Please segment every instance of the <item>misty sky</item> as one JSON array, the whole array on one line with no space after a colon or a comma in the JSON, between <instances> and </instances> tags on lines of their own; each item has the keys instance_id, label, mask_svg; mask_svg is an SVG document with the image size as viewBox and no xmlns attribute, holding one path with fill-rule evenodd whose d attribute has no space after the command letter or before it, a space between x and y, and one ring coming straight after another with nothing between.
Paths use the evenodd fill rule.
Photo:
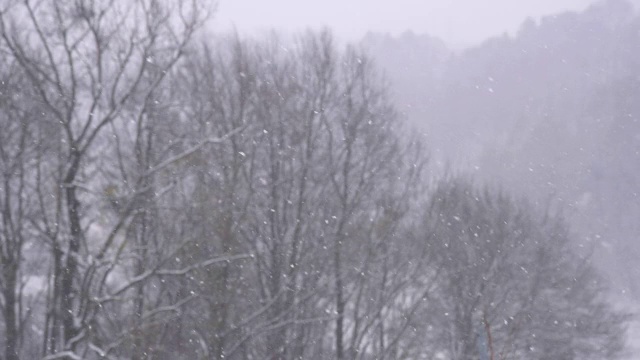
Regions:
<instances>
[{"instance_id":1,"label":"misty sky","mask_svg":"<svg viewBox=\"0 0 640 360\"><path fill-rule=\"evenodd\" d=\"M417 33L427 33L441 38L451 45L456 47L475 44L493 35L516 30L527 16L537 17L566 10L581 10L596 0L393 0L219 0L219 5L215 20L217 29L229 29L233 23L240 32L252 32L272 28L288 31L304 29L308 27L318 28L325 25L334 29L339 36L351 40L360 38L369 30L399 34L409 29Z\"/></svg>"}]
</instances>

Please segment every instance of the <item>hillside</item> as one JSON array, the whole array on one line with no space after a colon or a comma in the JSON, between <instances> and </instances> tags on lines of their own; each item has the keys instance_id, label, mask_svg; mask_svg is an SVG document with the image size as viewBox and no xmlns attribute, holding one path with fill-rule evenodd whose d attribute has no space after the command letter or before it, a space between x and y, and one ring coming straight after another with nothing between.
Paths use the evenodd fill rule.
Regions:
<instances>
[{"instance_id":1,"label":"hillside","mask_svg":"<svg viewBox=\"0 0 640 360\"><path fill-rule=\"evenodd\" d=\"M607 1L591 7L581 13L569 12L537 20L527 19L517 34L490 39L478 47L455 53L446 49L441 41L425 35L406 34L397 38L370 33L363 41L386 72L395 89L396 101L411 123L425 132L435 160L463 171L471 171L489 181L498 181L509 189L534 198L543 204L563 211L583 241L575 245L594 254L594 258L613 280L617 294L640 300L640 267L636 264L640 255L640 194L640 71L640 20L631 3L623 1Z\"/></svg>"}]
</instances>

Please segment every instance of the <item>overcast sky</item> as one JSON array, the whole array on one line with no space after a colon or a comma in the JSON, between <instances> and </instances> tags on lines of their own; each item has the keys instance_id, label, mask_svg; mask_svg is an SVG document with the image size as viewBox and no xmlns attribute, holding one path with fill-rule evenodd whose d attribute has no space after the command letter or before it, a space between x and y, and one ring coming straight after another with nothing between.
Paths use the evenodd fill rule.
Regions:
<instances>
[{"instance_id":1,"label":"overcast sky","mask_svg":"<svg viewBox=\"0 0 640 360\"><path fill-rule=\"evenodd\" d=\"M288 31L329 26L341 37L350 40L360 39L368 30L398 34L410 30L418 34L427 33L441 38L451 45L456 47L475 44L493 35L516 30L527 16L537 17L567 10L582 10L596 0L219 0L219 5L215 20L217 29L229 29L233 23L240 32L255 32L272 28Z\"/></svg>"}]
</instances>

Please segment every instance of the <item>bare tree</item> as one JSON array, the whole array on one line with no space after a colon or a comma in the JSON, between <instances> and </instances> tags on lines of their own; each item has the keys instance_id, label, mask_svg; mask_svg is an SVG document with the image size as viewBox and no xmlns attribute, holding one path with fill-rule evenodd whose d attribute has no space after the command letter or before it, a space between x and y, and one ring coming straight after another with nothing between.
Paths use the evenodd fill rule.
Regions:
<instances>
[{"instance_id":1,"label":"bare tree","mask_svg":"<svg viewBox=\"0 0 640 360\"><path fill-rule=\"evenodd\" d=\"M269 306L263 327L268 329L264 338L267 358L280 359L297 357L305 341L306 330L317 315L306 303L319 289L314 285L317 277L307 260L315 254L322 241L312 242L323 219L320 211L324 190L322 169L318 168L324 136L321 129L322 110L331 106L328 102L334 54L327 34L304 36L289 52L283 52L278 39L271 40L258 53L258 63L263 64L255 75L258 96L255 113L258 133L255 138L256 144L251 153L253 167L250 173L255 202L243 234L248 245L254 248L257 256L255 274L262 304Z\"/></svg>"},{"instance_id":2,"label":"bare tree","mask_svg":"<svg viewBox=\"0 0 640 360\"><path fill-rule=\"evenodd\" d=\"M30 179L35 173L37 153L41 151L38 124L36 120L37 106L28 105L29 97L28 91L21 88L26 85L20 79L21 73L18 66L10 61L6 61L2 70L2 87L0 91L0 101L3 111L0 117L0 266L0 307L4 324L3 330L4 338L4 358L8 360L18 360L20 355L28 316L28 303L25 292L25 279L29 274L25 274L25 253L27 248L34 245L32 239L34 232L30 224L34 211L31 193L33 183Z\"/></svg>"},{"instance_id":3,"label":"bare tree","mask_svg":"<svg viewBox=\"0 0 640 360\"><path fill-rule=\"evenodd\" d=\"M562 359L617 358L622 350L626 315L613 310L607 303L601 282L588 261L573 254L570 247L570 234L560 218L550 213L539 215L526 203L516 202L504 194L485 189L479 191L468 180L455 178L442 181L433 194L427 210L426 233L433 264L442 268L442 276L432 301L431 319L434 331L438 336L431 354L445 354L449 358L466 359L489 358L494 359L547 358Z\"/></svg>"},{"instance_id":4,"label":"bare tree","mask_svg":"<svg viewBox=\"0 0 640 360\"><path fill-rule=\"evenodd\" d=\"M54 267L52 283L52 314L47 325L46 353L61 353L71 355L90 331L91 318L99 308L88 292L100 281L92 270L97 262L103 261L114 245L114 240L131 213L125 210L113 227L102 240L87 238L88 224L86 220L88 197L81 194L83 188L90 188L92 184L87 172L92 170L85 161L99 148L96 144L108 126L119 121L125 113L145 113L147 101L162 81L169 70L183 54L189 40L206 16L205 8L194 2L176 2L169 9L156 1L83 1L70 3L25 1L27 2L5 2L0 13L0 29L4 44L21 67L42 104L62 131L64 144L60 166L62 172L55 182L62 190L61 195L64 213L59 219L65 228L61 231L50 232Z\"/></svg>"},{"instance_id":5,"label":"bare tree","mask_svg":"<svg viewBox=\"0 0 640 360\"><path fill-rule=\"evenodd\" d=\"M195 163L193 196L198 204L191 214L203 240L197 247L197 252L252 253L255 257L248 267L231 266L198 275L192 286L201 296L203 306L194 318L198 333L207 345L209 356L241 357L298 358L321 352L332 353L332 339L326 336L337 317L333 305L337 288L330 284L334 274L327 265L333 263L336 250L351 262L365 262L374 252L377 260L369 262L373 272L377 271L378 260L391 261L390 251L399 254L401 245L379 255L379 248L399 227L410 206L402 202L416 195L423 162L419 149L410 155L394 128L399 120L365 56L352 49L343 54L335 46L329 32L305 35L291 42L272 37L263 42L233 40L219 43L214 50L207 47L181 70L182 93L192 118L200 119L193 132L199 134L220 134L239 126L247 128L240 136L215 146L191 159ZM396 301L413 276L406 275L384 295L376 292L382 303L375 311ZM359 290L361 300L368 297L367 289L378 288L378 282L360 286L350 270L342 273L350 295ZM357 326L350 339L360 348L373 327L384 333L384 326L368 324L363 334ZM360 320L373 318L364 306L357 305L354 317ZM337 232L351 243L345 249L335 249ZM371 254L360 256L357 247L371 246ZM348 189L347 200L341 198L345 182ZM385 273L392 273L396 268L390 266Z\"/></svg>"},{"instance_id":6,"label":"bare tree","mask_svg":"<svg viewBox=\"0 0 640 360\"><path fill-rule=\"evenodd\" d=\"M171 86L172 99L179 102L186 121L175 127L169 138L175 138L175 133L183 133L186 138L218 137L242 129L238 135L199 151L183 161L181 172L190 174L190 187L184 191L184 209L187 215L184 226L191 228L197 239L184 251L183 258L188 262L197 262L212 256L232 256L253 252L253 248L240 243L240 228L246 219L253 191L245 175L251 168L251 140L255 134L253 109L257 90L249 74L255 71L251 51L246 44L237 39L213 41L213 45L203 42L179 68ZM206 357L227 358L243 349L244 345L240 345L244 327L237 324L242 322L244 295L247 279L244 267L230 262L225 262L214 268L203 269L194 273L188 285L188 291L198 294L198 301L191 305L192 311L184 314L185 329L197 334L198 340L205 350Z\"/></svg>"}]
</instances>

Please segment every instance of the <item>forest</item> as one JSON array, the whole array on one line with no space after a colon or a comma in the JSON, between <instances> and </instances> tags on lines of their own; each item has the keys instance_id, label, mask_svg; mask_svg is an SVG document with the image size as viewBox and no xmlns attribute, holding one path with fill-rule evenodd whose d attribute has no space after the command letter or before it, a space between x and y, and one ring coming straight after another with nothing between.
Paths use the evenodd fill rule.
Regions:
<instances>
[{"instance_id":1,"label":"forest","mask_svg":"<svg viewBox=\"0 0 640 360\"><path fill-rule=\"evenodd\" d=\"M557 203L526 200L529 193L488 181L486 174L440 170L431 140L410 121L376 54L362 44L343 45L328 31L310 31L289 37L273 33L257 38L209 33L207 24L215 20L215 8L207 1L108 0L2 1L0 11L0 360L38 359L454 359L465 360L532 359L619 359L627 355L626 330L632 316L612 303L607 283L588 252L580 251L573 225ZM472 121L478 109L458 106L450 124L466 115ZM461 84L444 70L437 74Z\"/></svg>"}]
</instances>

